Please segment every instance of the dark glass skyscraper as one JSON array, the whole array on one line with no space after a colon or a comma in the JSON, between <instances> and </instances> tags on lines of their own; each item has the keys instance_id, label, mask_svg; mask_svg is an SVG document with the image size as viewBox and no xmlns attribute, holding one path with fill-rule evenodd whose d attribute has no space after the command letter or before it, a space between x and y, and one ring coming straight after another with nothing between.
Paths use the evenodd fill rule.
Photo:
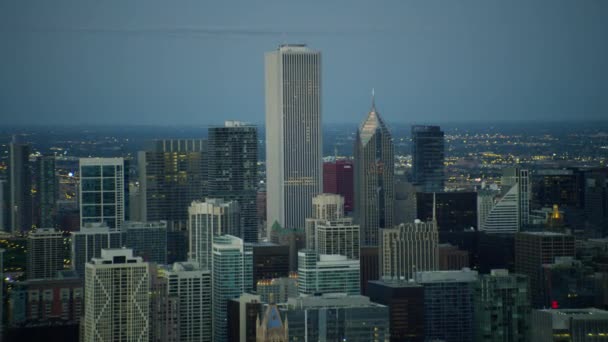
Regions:
<instances>
[{"instance_id":1,"label":"dark glass skyscraper","mask_svg":"<svg viewBox=\"0 0 608 342\"><path fill-rule=\"evenodd\" d=\"M378 229L393 227L394 211L394 148L391 135L387 127L376 110L374 102L366 119L358 129L354 148L355 164L355 220L360 226L361 246L376 246L378 242Z\"/></svg>"},{"instance_id":2,"label":"dark glass skyscraper","mask_svg":"<svg viewBox=\"0 0 608 342\"><path fill-rule=\"evenodd\" d=\"M30 145L20 142L17 136L14 136L9 149L9 180L10 184L9 219L9 223L7 231L15 232L16 231L26 231L32 228L32 207L31 184L31 168L29 162L29 157L31 150Z\"/></svg>"},{"instance_id":3,"label":"dark glass skyscraper","mask_svg":"<svg viewBox=\"0 0 608 342\"><path fill-rule=\"evenodd\" d=\"M209 128L208 145L209 167L208 171L209 181L209 196L227 201L233 200L238 202L240 210L241 223L238 235L247 242L257 242L258 238L257 213L257 159L258 149L257 128L252 125L234 121L227 121L224 127L215 127Z\"/></svg>"},{"instance_id":4,"label":"dark glass skyscraper","mask_svg":"<svg viewBox=\"0 0 608 342\"><path fill-rule=\"evenodd\" d=\"M163 220L167 221L169 230L187 230L188 208L193 200L203 200L207 189L207 141L202 139L169 139L155 141L152 148L146 151L140 151L138 156L141 204L141 221L158 221Z\"/></svg>"},{"instance_id":5,"label":"dark glass skyscraper","mask_svg":"<svg viewBox=\"0 0 608 342\"><path fill-rule=\"evenodd\" d=\"M36 208L34 208L37 218L37 226L43 228L56 227L56 213L57 185L55 170L55 156L39 156L36 161Z\"/></svg>"},{"instance_id":6,"label":"dark glass skyscraper","mask_svg":"<svg viewBox=\"0 0 608 342\"><path fill-rule=\"evenodd\" d=\"M420 191L425 192L442 192L444 189L444 166L445 150L444 133L439 126L428 126L414 125L412 128L412 167L413 183L420 187Z\"/></svg>"}]
</instances>

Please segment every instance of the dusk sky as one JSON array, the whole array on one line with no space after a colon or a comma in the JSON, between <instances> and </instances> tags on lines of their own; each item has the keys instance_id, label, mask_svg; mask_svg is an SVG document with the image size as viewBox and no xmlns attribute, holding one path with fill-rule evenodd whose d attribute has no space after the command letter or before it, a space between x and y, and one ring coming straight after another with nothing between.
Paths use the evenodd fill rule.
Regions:
<instances>
[{"instance_id":1,"label":"dusk sky","mask_svg":"<svg viewBox=\"0 0 608 342\"><path fill-rule=\"evenodd\" d=\"M375 88L377 108L388 123L438 123L477 120L593 120L608 119L608 0L495 0L343 1L257 1L59 0L47 1L0 0L0 125L21 124L86 124L206 125L232 118L256 123L264 122L264 53L283 43L305 43L323 53L323 122L362 122L370 106L371 88Z\"/></svg>"}]
</instances>

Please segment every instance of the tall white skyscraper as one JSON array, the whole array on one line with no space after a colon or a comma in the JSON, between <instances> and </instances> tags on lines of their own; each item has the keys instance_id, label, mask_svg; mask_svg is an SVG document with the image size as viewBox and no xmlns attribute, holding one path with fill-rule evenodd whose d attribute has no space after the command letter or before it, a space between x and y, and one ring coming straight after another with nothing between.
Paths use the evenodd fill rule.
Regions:
<instances>
[{"instance_id":1,"label":"tall white skyscraper","mask_svg":"<svg viewBox=\"0 0 608 342\"><path fill-rule=\"evenodd\" d=\"M123 158L80 158L80 184L79 188L80 210L80 226L82 227L89 223L95 223L104 222L112 230L120 230L125 219L125 183L125 162Z\"/></svg>"},{"instance_id":2,"label":"tall white skyscraper","mask_svg":"<svg viewBox=\"0 0 608 342\"><path fill-rule=\"evenodd\" d=\"M188 209L189 219L189 258L194 261L198 262L202 270L211 270L211 262L213 237L227 234L236 235L240 232L241 224L239 213L239 204L235 201L226 202L221 199L216 199L208 198L203 202L194 200Z\"/></svg>"},{"instance_id":3,"label":"tall white skyscraper","mask_svg":"<svg viewBox=\"0 0 608 342\"><path fill-rule=\"evenodd\" d=\"M90 263L86 263L85 278L85 306L84 329L84 342L112 342L121 341L128 342L137 341L144 342L149 340L149 293L150 289L149 272L149 265L139 257L133 257L132 250L128 249L103 249L100 258L93 258Z\"/></svg>"},{"instance_id":4,"label":"tall white skyscraper","mask_svg":"<svg viewBox=\"0 0 608 342\"><path fill-rule=\"evenodd\" d=\"M527 169L523 169L519 167L512 167L503 169L503 174L501 178L501 186L504 188L513 187L517 187L518 203L519 229L529 224L530 207L531 189L529 176L529 172Z\"/></svg>"},{"instance_id":5,"label":"tall white skyscraper","mask_svg":"<svg viewBox=\"0 0 608 342\"><path fill-rule=\"evenodd\" d=\"M276 220L283 228L300 229L304 228L306 218L311 216L313 196L322 192L322 141L321 118L321 52L310 49L304 45L281 45L277 50L266 53L265 60L266 118L266 158L267 190L267 222L268 232Z\"/></svg>"}]
</instances>

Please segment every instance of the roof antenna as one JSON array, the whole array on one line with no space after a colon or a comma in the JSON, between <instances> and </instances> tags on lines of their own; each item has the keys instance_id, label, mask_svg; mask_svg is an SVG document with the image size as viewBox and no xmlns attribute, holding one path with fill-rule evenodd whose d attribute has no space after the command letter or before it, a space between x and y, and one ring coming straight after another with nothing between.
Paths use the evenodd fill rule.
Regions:
<instances>
[{"instance_id":1,"label":"roof antenna","mask_svg":"<svg viewBox=\"0 0 608 342\"><path fill-rule=\"evenodd\" d=\"M372 98L372 111L376 112L375 107L375 90L373 87L371 92Z\"/></svg>"}]
</instances>

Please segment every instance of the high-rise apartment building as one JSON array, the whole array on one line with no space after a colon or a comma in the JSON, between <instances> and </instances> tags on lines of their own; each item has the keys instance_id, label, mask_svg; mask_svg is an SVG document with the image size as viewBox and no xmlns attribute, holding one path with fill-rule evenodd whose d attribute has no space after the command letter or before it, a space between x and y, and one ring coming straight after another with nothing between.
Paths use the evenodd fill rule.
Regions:
<instances>
[{"instance_id":1,"label":"high-rise apartment building","mask_svg":"<svg viewBox=\"0 0 608 342\"><path fill-rule=\"evenodd\" d=\"M303 250L298 253L298 289L300 294L312 295L319 293L346 293L352 295L360 294L360 283L359 274L360 266L358 260L352 260L342 255L319 255L315 250Z\"/></svg>"},{"instance_id":2,"label":"high-rise apartment building","mask_svg":"<svg viewBox=\"0 0 608 342\"><path fill-rule=\"evenodd\" d=\"M236 236L240 230L241 225L239 205L236 201L225 202L223 199L207 198L204 202L198 201L193 201L188 209L189 218L189 258L199 263L202 269L211 269L212 257L212 246L214 237L227 234Z\"/></svg>"},{"instance_id":3,"label":"high-rise apartment building","mask_svg":"<svg viewBox=\"0 0 608 342\"><path fill-rule=\"evenodd\" d=\"M209 270L202 270L197 262L179 262L173 264L172 268L166 271L163 276L167 278L167 295L178 298L178 329L179 341L192 342L212 341L212 296L211 273Z\"/></svg>"},{"instance_id":4,"label":"high-rise apartment building","mask_svg":"<svg viewBox=\"0 0 608 342\"><path fill-rule=\"evenodd\" d=\"M20 137L14 136L9 146L8 174L10 186L9 193L9 216L8 231L13 232L21 232L26 231L32 228L32 223L31 168L29 162L29 156L31 152L31 146L20 141Z\"/></svg>"},{"instance_id":5,"label":"high-rise apartment building","mask_svg":"<svg viewBox=\"0 0 608 342\"><path fill-rule=\"evenodd\" d=\"M123 158L80 158L80 184L79 188L80 208L80 216L81 228L89 223L98 223L103 222L112 230L120 230L125 219L125 199L128 194L128 183L125 170L125 162Z\"/></svg>"},{"instance_id":6,"label":"high-rise apartment building","mask_svg":"<svg viewBox=\"0 0 608 342\"><path fill-rule=\"evenodd\" d=\"M419 272L415 273L415 282L424 286L424 304L425 334L426 340L463 341L474 341L474 290L478 279L476 271L465 269L460 271L439 271Z\"/></svg>"},{"instance_id":7,"label":"high-rise apartment building","mask_svg":"<svg viewBox=\"0 0 608 342\"><path fill-rule=\"evenodd\" d=\"M543 264L553 264L556 257L575 257L575 249L574 236L559 233L549 232L520 232L515 235L515 273L522 274L528 276L530 283L530 287L532 299L532 304L536 307L542 306L543 301L542 290L542 283L540 277Z\"/></svg>"},{"instance_id":8,"label":"high-rise apartment building","mask_svg":"<svg viewBox=\"0 0 608 342\"><path fill-rule=\"evenodd\" d=\"M349 213L353 211L354 207L354 162L351 160L337 160L330 162L325 162L323 165L323 193L327 193L338 194L344 197L344 210Z\"/></svg>"},{"instance_id":9,"label":"high-rise apartment building","mask_svg":"<svg viewBox=\"0 0 608 342\"><path fill-rule=\"evenodd\" d=\"M133 250L134 255L142 257L147 262L153 262L159 264L167 264L167 224L165 221L149 222L144 222L126 221L123 225L123 229L125 236L125 246Z\"/></svg>"},{"instance_id":10,"label":"high-rise apartment building","mask_svg":"<svg viewBox=\"0 0 608 342\"><path fill-rule=\"evenodd\" d=\"M86 264L85 285L84 342L148 341L150 332L149 311L149 292L150 288L149 277L149 265L139 257L133 257L131 249L103 249L100 258L94 258Z\"/></svg>"},{"instance_id":11,"label":"high-rise apartment building","mask_svg":"<svg viewBox=\"0 0 608 342\"><path fill-rule=\"evenodd\" d=\"M257 195L257 175L258 147L257 126L236 121L226 121L224 127L215 127L209 128L208 145L209 164L208 168L209 186L209 196L222 199L226 201L237 201L240 208L241 225L235 235L242 238L247 242L258 242L257 205L256 201Z\"/></svg>"},{"instance_id":12,"label":"high-rise apartment building","mask_svg":"<svg viewBox=\"0 0 608 342\"><path fill-rule=\"evenodd\" d=\"M252 252L250 246L246 245L242 239L230 235L214 236L213 245L212 267L213 319L213 342L223 342L227 341L227 312L228 302L230 299L239 297L243 293L250 292L252 288Z\"/></svg>"},{"instance_id":13,"label":"high-rise apartment building","mask_svg":"<svg viewBox=\"0 0 608 342\"><path fill-rule=\"evenodd\" d=\"M412 136L412 171L413 181L415 185L419 186L422 192L443 192L445 179L444 170L445 148L444 132L437 126L432 126L414 125L411 130Z\"/></svg>"},{"instance_id":14,"label":"high-rise apartment building","mask_svg":"<svg viewBox=\"0 0 608 342\"><path fill-rule=\"evenodd\" d=\"M71 261L72 269L76 272L78 276L83 277L85 269L85 264L93 258L100 258L102 249L119 248L123 246L124 238L123 232L119 231L111 231L106 225L98 224L88 224L79 231L71 233Z\"/></svg>"},{"instance_id":15,"label":"high-rise apartment building","mask_svg":"<svg viewBox=\"0 0 608 342\"><path fill-rule=\"evenodd\" d=\"M346 256L351 259L358 259L360 252L360 235L359 226L353 223L351 218L344 217L344 199L341 195L333 194L321 194L313 197L313 218L306 219L306 248L315 250L320 254L337 254Z\"/></svg>"},{"instance_id":16,"label":"high-rise apartment building","mask_svg":"<svg viewBox=\"0 0 608 342\"><path fill-rule=\"evenodd\" d=\"M322 192L322 140L321 117L321 52L310 49L304 45L282 45L276 50L265 54L266 126L266 159L267 191L267 226L269 231L276 221L283 227L290 229L303 229L306 218L311 216L311 201L313 196Z\"/></svg>"},{"instance_id":17,"label":"high-rise apartment building","mask_svg":"<svg viewBox=\"0 0 608 342\"><path fill-rule=\"evenodd\" d=\"M530 210L531 188L530 183L529 170L518 167L503 168L503 174L501 180L501 186L504 188L517 188L518 202L518 207L519 227L520 229L530 223Z\"/></svg>"},{"instance_id":18,"label":"high-rise apartment building","mask_svg":"<svg viewBox=\"0 0 608 342\"><path fill-rule=\"evenodd\" d=\"M64 253L63 236L62 232L57 231L53 228L39 228L30 232L28 236L27 251L27 279L46 279L56 277L58 271L64 269L63 264L65 257Z\"/></svg>"},{"instance_id":19,"label":"high-rise apartment building","mask_svg":"<svg viewBox=\"0 0 608 342\"><path fill-rule=\"evenodd\" d=\"M528 341L530 325L530 296L527 277L519 274L509 274L508 270L492 270L490 274L480 275L475 294L475 315L476 341L516 341L523 342Z\"/></svg>"},{"instance_id":20,"label":"high-rise apartment building","mask_svg":"<svg viewBox=\"0 0 608 342\"><path fill-rule=\"evenodd\" d=\"M355 222L360 225L361 237L361 245L366 246L377 246L379 237L379 228L392 228L394 219L394 202L395 198L394 179L394 146L390 132L375 107L375 103L372 99L372 107L366 118L357 131L354 150L355 166L355 208L354 212Z\"/></svg>"},{"instance_id":21,"label":"high-rise apartment building","mask_svg":"<svg viewBox=\"0 0 608 342\"><path fill-rule=\"evenodd\" d=\"M144 221L167 221L169 231L187 231L188 209L192 201L204 199L208 187L208 173L207 140L199 139L167 139L154 141L148 149L138 153L139 178L140 186L140 208L141 212L140 219Z\"/></svg>"},{"instance_id":22,"label":"high-rise apartment building","mask_svg":"<svg viewBox=\"0 0 608 342\"><path fill-rule=\"evenodd\" d=\"M35 168L36 189L35 200L36 206L34 209L34 213L37 218L36 224L38 228L53 227L57 226L56 204L58 187L55 170L55 156L41 156L36 159Z\"/></svg>"},{"instance_id":23,"label":"high-rise apartment building","mask_svg":"<svg viewBox=\"0 0 608 342\"><path fill-rule=\"evenodd\" d=\"M438 270L438 233L436 221L422 222L418 220L411 223L403 223L394 228L382 229L380 233L380 275L381 279L398 281L399 280L407 281L414 278L414 273L424 271L433 271Z\"/></svg>"}]
</instances>

